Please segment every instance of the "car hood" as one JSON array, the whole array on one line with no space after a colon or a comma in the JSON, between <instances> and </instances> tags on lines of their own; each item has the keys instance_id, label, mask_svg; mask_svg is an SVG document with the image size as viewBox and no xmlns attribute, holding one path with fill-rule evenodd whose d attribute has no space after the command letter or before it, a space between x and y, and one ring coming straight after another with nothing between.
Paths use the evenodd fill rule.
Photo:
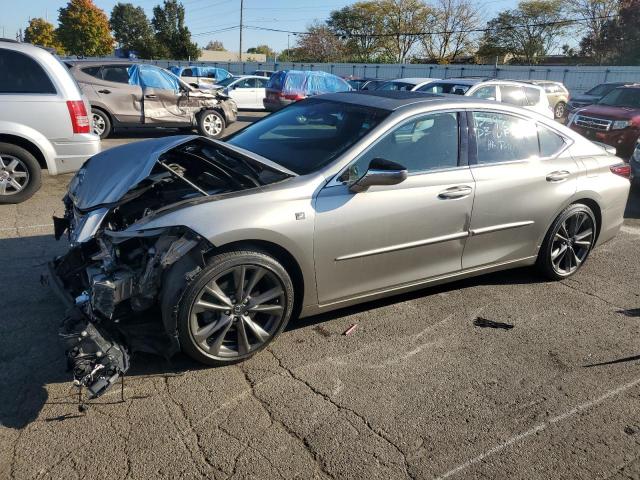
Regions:
<instances>
[{"instance_id":1,"label":"car hood","mask_svg":"<svg viewBox=\"0 0 640 480\"><path fill-rule=\"evenodd\" d=\"M577 112L581 115L591 116L601 118L615 120L629 120L640 115L640 109L627 107L593 104Z\"/></svg>"},{"instance_id":2,"label":"car hood","mask_svg":"<svg viewBox=\"0 0 640 480\"><path fill-rule=\"evenodd\" d=\"M582 95L572 95L570 100L571 102L586 103L593 103L597 101L600 97L599 96L584 94L580 94Z\"/></svg>"},{"instance_id":3,"label":"car hood","mask_svg":"<svg viewBox=\"0 0 640 480\"><path fill-rule=\"evenodd\" d=\"M90 158L76 174L70 183L68 195L76 208L83 211L105 206L113 206L122 200L127 194L141 183L149 178L161 155L169 150L196 139L202 139L221 146L225 149L234 151L242 156L288 176L295 176L296 174L278 164L253 153L226 143L193 135L182 135L141 141L108 149Z\"/></svg>"}]
</instances>

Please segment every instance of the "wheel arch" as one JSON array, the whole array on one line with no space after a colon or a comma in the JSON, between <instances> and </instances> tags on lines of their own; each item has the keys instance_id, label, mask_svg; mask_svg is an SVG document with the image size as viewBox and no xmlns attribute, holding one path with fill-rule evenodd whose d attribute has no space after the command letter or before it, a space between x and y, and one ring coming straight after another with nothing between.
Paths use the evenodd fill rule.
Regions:
<instances>
[{"instance_id":1,"label":"wheel arch","mask_svg":"<svg viewBox=\"0 0 640 480\"><path fill-rule=\"evenodd\" d=\"M48 169L48 165L44 154L40 148L33 142L23 137L15 135L9 134L0 133L0 142L13 144L25 149L35 157L42 170Z\"/></svg>"},{"instance_id":2,"label":"wheel arch","mask_svg":"<svg viewBox=\"0 0 640 480\"><path fill-rule=\"evenodd\" d=\"M289 274L294 286L294 306L292 316L294 319L298 316L304 304L304 296L305 288L304 277L301 266L293 254L280 245L269 241L256 239L249 239L245 240L234 241L217 247L208 252L206 256L212 256L219 253L236 250L254 250L271 255L283 265Z\"/></svg>"},{"instance_id":3,"label":"wheel arch","mask_svg":"<svg viewBox=\"0 0 640 480\"><path fill-rule=\"evenodd\" d=\"M602 226L602 212L600 204L596 198L598 194L589 195L585 192L580 192L563 204L559 208L548 221L545 229L540 238L538 238L536 256L549 231L555 221L562 212L571 205L576 204L581 204L590 208L594 214L596 222L596 236L594 240L594 245L596 245L599 237Z\"/></svg>"}]
</instances>

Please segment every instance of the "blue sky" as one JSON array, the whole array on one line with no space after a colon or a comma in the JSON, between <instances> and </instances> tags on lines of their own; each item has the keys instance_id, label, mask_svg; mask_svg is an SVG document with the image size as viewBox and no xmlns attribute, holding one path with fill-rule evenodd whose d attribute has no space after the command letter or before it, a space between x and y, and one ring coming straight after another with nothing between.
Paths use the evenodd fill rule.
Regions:
<instances>
[{"instance_id":1,"label":"blue sky","mask_svg":"<svg viewBox=\"0 0 640 480\"><path fill-rule=\"evenodd\" d=\"M244 0L244 24L288 30L300 31L315 20L325 20L331 11L353 3L353 0ZM222 41L227 50L237 51L239 42L238 29L225 32L207 33L239 25L240 0L182 0L186 10L186 22L193 35L193 40L203 46L213 39ZM57 22L58 9L66 4L66 0L0 0L1 11L0 20L0 34L8 38L15 38L17 29L26 27L29 17L45 17L54 24ZM246 28L243 37L243 49L265 43L278 51L287 47L287 34L283 33L259 31ZM498 11L516 5L517 0L488 0L481 3L481 11L488 20ZM153 6L162 0L132 0L133 5L145 7L147 14L151 18ZM95 4L109 13L118 0L94 0ZM290 39L292 47L296 40L292 35Z\"/></svg>"}]
</instances>

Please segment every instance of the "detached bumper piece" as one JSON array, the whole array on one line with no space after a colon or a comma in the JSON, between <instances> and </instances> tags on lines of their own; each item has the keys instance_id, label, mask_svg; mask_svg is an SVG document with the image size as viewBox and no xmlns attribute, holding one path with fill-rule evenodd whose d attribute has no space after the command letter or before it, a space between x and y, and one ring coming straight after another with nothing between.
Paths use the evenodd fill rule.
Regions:
<instances>
[{"instance_id":1,"label":"detached bumper piece","mask_svg":"<svg viewBox=\"0 0 640 480\"><path fill-rule=\"evenodd\" d=\"M130 365L130 357L126 347L122 344L112 339L110 335L105 332L101 332L99 328L88 320L84 313L79 308L71 308L61 327L60 332L66 350L66 354L69 370L73 372L74 384L81 389L86 388L88 392L88 399L97 398L126 373Z\"/></svg>"}]
</instances>

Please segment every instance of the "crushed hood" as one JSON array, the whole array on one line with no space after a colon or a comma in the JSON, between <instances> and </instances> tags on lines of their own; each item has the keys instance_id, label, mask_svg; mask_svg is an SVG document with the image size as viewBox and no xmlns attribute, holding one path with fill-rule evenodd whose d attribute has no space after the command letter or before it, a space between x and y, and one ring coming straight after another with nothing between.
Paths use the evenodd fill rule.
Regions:
<instances>
[{"instance_id":1,"label":"crushed hood","mask_svg":"<svg viewBox=\"0 0 640 480\"><path fill-rule=\"evenodd\" d=\"M141 141L108 149L90 158L76 174L70 183L68 194L75 207L81 210L89 210L102 206L108 206L116 204L131 190L148 178L162 155L172 149L194 140L199 139L218 145L224 149L233 151L242 156L288 176L295 176L296 174L274 162L240 148L219 141L193 135L185 135L160 138Z\"/></svg>"}]
</instances>

